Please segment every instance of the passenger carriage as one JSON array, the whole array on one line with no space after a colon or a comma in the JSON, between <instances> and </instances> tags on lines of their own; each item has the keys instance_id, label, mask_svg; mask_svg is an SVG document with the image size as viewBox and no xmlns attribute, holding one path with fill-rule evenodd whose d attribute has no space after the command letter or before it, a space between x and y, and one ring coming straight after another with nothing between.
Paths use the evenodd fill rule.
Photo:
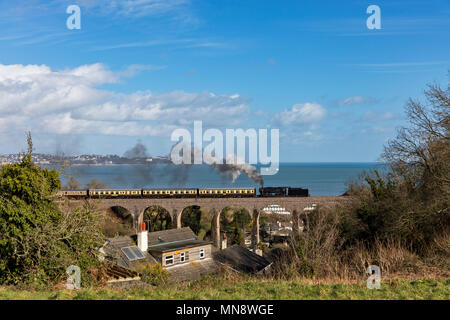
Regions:
<instances>
[{"instance_id":1,"label":"passenger carriage","mask_svg":"<svg viewBox=\"0 0 450 320\"><path fill-rule=\"evenodd\" d=\"M88 193L87 190L60 190L56 192L57 197L79 198L78 199L86 198L88 197Z\"/></svg>"},{"instance_id":2,"label":"passenger carriage","mask_svg":"<svg viewBox=\"0 0 450 320\"><path fill-rule=\"evenodd\" d=\"M89 189L88 192L89 193L89 197L94 198L105 198L109 199L114 198L140 198L141 196L141 189Z\"/></svg>"},{"instance_id":3,"label":"passenger carriage","mask_svg":"<svg viewBox=\"0 0 450 320\"><path fill-rule=\"evenodd\" d=\"M197 197L197 189L142 189L142 196L145 198L193 198Z\"/></svg>"},{"instance_id":4,"label":"passenger carriage","mask_svg":"<svg viewBox=\"0 0 450 320\"><path fill-rule=\"evenodd\" d=\"M252 197L256 196L256 189L254 188L205 188L201 189L198 189L198 196L201 197L215 198L226 197Z\"/></svg>"}]
</instances>

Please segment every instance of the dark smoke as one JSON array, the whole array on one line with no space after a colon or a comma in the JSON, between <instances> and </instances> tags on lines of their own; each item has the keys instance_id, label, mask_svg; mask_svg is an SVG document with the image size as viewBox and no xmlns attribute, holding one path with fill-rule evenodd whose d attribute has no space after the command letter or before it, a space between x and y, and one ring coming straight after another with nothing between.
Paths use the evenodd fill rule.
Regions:
<instances>
[{"instance_id":1,"label":"dark smoke","mask_svg":"<svg viewBox=\"0 0 450 320\"><path fill-rule=\"evenodd\" d=\"M120 176L116 178L116 181L125 182L131 178L132 180L130 181L133 188L142 187L153 183L154 179L154 170L153 165L149 163L139 164L131 166L136 173L128 176ZM125 152L123 157L129 159L144 159L149 157L146 146L139 141L134 147L129 150Z\"/></svg>"},{"instance_id":2,"label":"dark smoke","mask_svg":"<svg viewBox=\"0 0 450 320\"><path fill-rule=\"evenodd\" d=\"M181 187L185 185L188 179L189 174L190 166L186 165L170 165L166 167L165 171L169 177L169 184L174 185Z\"/></svg>"},{"instance_id":3,"label":"dark smoke","mask_svg":"<svg viewBox=\"0 0 450 320\"><path fill-rule=\"evenodd\" d=\"M244 174L253 181L261 186L265 185L264 184L263 178L255 167L247 163L237 164L237 159L236 155L230 155L225 159L221 161L213 156L210 155L207 159L203 158L204 164L209 165L213 169L219 173L222 179L229 182L234 183L240 174ZM180 175L177 179L181 181L186 181L187 179L189 170L192 164L181 164L175 166L183 168L183 170L179 169L176 173ZM194 163L194 154L197 152L201 152L203 155L203 152L196 148L191 147L191 163ZM172 151L176 144L172 146L170 154L172 153ZM229 164L226 162L230 162Z\"/></svg>"},{"instance_id":4,"label":"dark smoke","mask_svg":"<svg viewBox=\"0 0 450 320\"><path fill-rule=\"evenodd\" d=\"M124 153L124 157L129 159L146 158L148 157L147 152L147 148L140 142L138 142L134 147Z\"/></svg>"},{"instance_id":5,"label":"dark smoke","mask_svg":"<svg viewBox=\"0 0 450 320\"><path fill-rule=\"evenodd\" d=\"M264 183L263 178L255 167L247 163L241 164L236 164L236 155L232 155L226 159L230 159L232 163L228 164L223 160L223 164L217 163L219 161L211 163L210 165L214 170L218 171L221 176L226 179L233 183L238 178L240 174L244 174L256 183L262 186Z\"/></svg>"}]
</instances>

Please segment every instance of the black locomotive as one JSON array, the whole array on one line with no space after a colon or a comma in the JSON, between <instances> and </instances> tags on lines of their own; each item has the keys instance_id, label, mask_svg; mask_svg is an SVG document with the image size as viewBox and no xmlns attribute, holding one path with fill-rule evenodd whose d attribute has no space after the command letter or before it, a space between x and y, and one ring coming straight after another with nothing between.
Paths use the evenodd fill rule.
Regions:
<instances>
[{"instance_id":1,"label":"black locomotive","mask_svg":"<svg viewBox=\"0 0 450 320\"><path fill-rule=\"evenodd\" d=\"M263 187L259 188L259 193L261 197L287 197L285 196L292 197L308 197L310 196L309 191L308 189L289 187Z\"/></svg>"}]
</instances>

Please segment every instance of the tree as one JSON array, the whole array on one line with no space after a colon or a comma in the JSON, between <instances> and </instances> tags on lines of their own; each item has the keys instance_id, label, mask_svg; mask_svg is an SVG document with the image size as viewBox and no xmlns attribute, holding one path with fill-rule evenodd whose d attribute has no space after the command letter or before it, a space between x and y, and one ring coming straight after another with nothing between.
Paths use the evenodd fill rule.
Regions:
<instances>
[{"instance_id":1,"label":"tree","mask_svg":"<svg viewBox=\"0 0 450 320\"><path fill-rule=\"evenodd\" d=\"M190 227L193 232L202 240L206 238L211 231L211 222L212 216L207 212L198 206L191 206L186 208L185 208L182 214L181 219L181 223L182 227Z\"/></svg>"},{"instance_id":2,"label":"tree","mask_svg":"<svg viewBox=\"0 0 450 320\"><path fill-rule=\"evenodd\" d=\"M181 221L182 227L190 227L193 232L197 235L199 234L200 230L202 227L202 212L198 206L192 206L185 209L184 210L181 217Z\"/></svg>"},{"instance_id":3,"label":"tree","mask_svg":"<svg viewBox=\"0 0 450 320\"><path fill-rule=\"evenodd\" d=\"M234 244L243 245L245 244L245 240L242 231L242 229L240 228L237 220L235 220L234 227L234 229L232 233L231 242L232 246Z\"/></svg>"},{"instance_id":4,"label":"tree","mask_svg":"<svg viewBox=\"0 0 450 320\"><path fill-rule=\"evenodd\" d=\"M365 178L366 185L353 188L354 195L356 200L350 214L344 220L342 227L345 236L350 242L361 240L371 244L376 240L387 241L394 239L406 244L418 252L425 252L427 247L439 236L448 234L450 218L448 205L450 201L450 144L449 127L450 95L449 86L445 91L438 84L429 85L425 93L426 103L411 99L407 102L405 110L407 115L408 125L399 129L396 138L389 141L385 147L382 157L390 167L389 171L381 174L375 170L375 175L367 174Z\"/></svg>"},{"instance_id":5,"label":"tree","mask_svg":"<svg viewBox=\"0 0 450 320\"><path fill-rule=\"evenodd\" d=\"M221 231L226 233L228 237L230 244L245 244L244 232L251 230L252 225L252 221L251 217L247 211L243 208L235 207L226 207L222 212L220 216L220 225Z\"/></svg>"},{"instance_id":6,"label":"tree","mask_svg":"<svg viewBox=\"0 0 450 320\"><path fill-rule=\"evenodd\" d=\"M106 187L107 186L103 183L94 178L95 179L92 179L90 183L85 186L89 189L105 189Z\"/></svg>"},{"instance_id":7,"label":"tree","mask_svg":"<svg viewBox=\"0 0 450 320\"><path fill-rule=\"evenodd\" d=\"M432 84L425 92L426 103L410 99L406 106L406 114L408 118L409 126L401 128L398 132L396 139L391 140L385 148L382 158L389 163L394 173L406 183L409 191L416 191L421 194L423 199L427 199L439 197L448 203L450 192L450 116L450 86L445 90L436 84Z\"/></svg>"},{"instance_id":8,"label":"tree","mask_svg":"<svg viewBox=\"0 0 450 320\"><path fill-rule=\"evenodd\" d=\"M66 188L72 190L81 189L81 185L77 180L72 177L71 176L66 186Z\"/></svg>"},{"instance_id":9,"label":"tree","mask_svg":"<svg viewBox=\"0 0 450 320\"><path fill-rule=\"evenodd\" d=\"M172 221L169 213L163 208L159 206L152 206L147 208L144 214L143 220L149 222L149 231L151 232L165 230L172 228Z\"/></svg>"},{"instance_id":10,"label":"tree","mask_svg":"<svg viewBox=\"0 0 450 320\"><path fill-rule=\"evenodd\" d=\"M95 216L91 214L91 209L87 207L82 210L75 210L69 214L61 211L53 201L55 192L60 188L59 173L54 170L42 169L32 162L32 152L33 148L31 134L27 133L28 151L22 155L21 163L4 165L0 171L0 283L10 283L14 284L35 282L46 284L57 281L66 276L65 271L68 266L72 264L79 265L84 275L87 269L97 264L96 254L97 246L102 243L102 238L96 226Z\"/></svg>"}]
</instances>

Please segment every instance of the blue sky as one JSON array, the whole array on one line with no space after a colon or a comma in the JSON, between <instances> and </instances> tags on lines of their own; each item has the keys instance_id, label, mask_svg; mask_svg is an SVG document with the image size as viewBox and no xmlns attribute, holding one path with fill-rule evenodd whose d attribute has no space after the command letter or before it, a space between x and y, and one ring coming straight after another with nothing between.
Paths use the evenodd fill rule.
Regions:
<instances>
[{"instance_id":1,"label":"blue sky","mask_svg":"<svg viewBox=\"0 0 450 320\"><path fill-rule=\"evenodd\" d=\"M416 1L236 1L140 0L26 1L1 1L0 9L0 153L17 152L25 148L25 130L32 130L37 152L94 153L112 153L121 155L138 141L146 145L150 155L168 154L171 146L170 135L175 128L192 129L192 120L202 120L205 128L280 128L280 160L305 162L376 161L386 140L395 136L395 128L405 123L403 109L408 97L422 98L426 84L435 81L447 86L450 63L450 3L444 0ZM76 4L81 7L81 30L66 29L67 5ZM370 30L366 27L367 7L374 4L381 8L381 30Z\"/></svg>"}]
</instances>

